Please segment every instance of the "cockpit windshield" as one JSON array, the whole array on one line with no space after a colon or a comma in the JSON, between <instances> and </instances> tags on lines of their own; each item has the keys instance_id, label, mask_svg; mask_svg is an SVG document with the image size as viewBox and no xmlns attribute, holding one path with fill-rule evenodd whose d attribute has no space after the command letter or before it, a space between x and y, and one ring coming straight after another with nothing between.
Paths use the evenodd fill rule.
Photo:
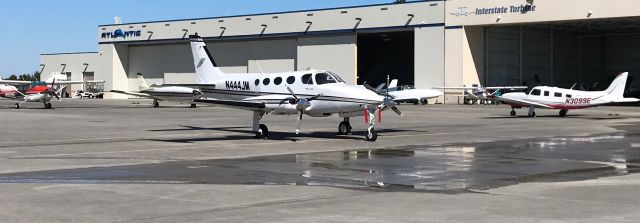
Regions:
<instances>
[{"instance_id":1,"label":"cockpit windshield","mask_svg":"<svg viewBox=\"0 0 640 223\"><path fill-rule=\"evenodd\" d=\"M337 80L337 82L342 83L346 82L337 74L332 72L326 72L329 74L333 77L334 77L335 80Z\"/></svg>"},{"instance_id":2,"label":"cockpit windshield","mask_svg":"<svg viewBox=\"0 0 640 223\"><path fill-rule=\"evenodd\" d=\"M316 84L320 85L332 83L336 83L338 82L335 77L327 73L317 73L315 76L315 78Z\"/></svg>"}]
</instances>

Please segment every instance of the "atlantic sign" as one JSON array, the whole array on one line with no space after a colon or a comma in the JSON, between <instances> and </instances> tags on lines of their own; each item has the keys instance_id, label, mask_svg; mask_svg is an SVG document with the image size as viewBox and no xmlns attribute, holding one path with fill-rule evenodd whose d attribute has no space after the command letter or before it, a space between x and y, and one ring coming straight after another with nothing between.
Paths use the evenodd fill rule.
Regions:
<instances>
[{"instance_id":1,"label":"atlantic sign","mask_svg":"<svg viewBox=\"0 0 640 223\"><path fill-rule=\"evenodd\" d=\"M103 39L108 38L114 38L112 39L118 38L120 37L125 39L128 37L137 37L141 36L141 30L131 31L123 31L122 29L118 29L113 32L105 32L101 34L101 36Z\"/></svg>"},{"instance_id":2,"label":"atlantic sign","mask_svg":"<svg viewBox=\"0 0 640 223\"><path fill-rule=\"evenodd\" d=\"M520 14L525 14L530 12L534 12L536 10L536 6L532 4L523 4L521 5L504 6L490 7L486 7L471 9L467 7L460 7L454 12L449 14L459 17L461 16L480 15L503 14L517 13Z\"/></svg>"}]
</instances>

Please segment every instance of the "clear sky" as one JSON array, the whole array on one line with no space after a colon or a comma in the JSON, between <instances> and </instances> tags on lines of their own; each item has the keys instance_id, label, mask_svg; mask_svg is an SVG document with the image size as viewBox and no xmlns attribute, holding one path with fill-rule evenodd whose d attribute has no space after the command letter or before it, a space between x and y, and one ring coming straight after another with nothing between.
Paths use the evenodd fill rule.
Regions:
<instances>
[{"instance_id":1,"label":"clear sky","mask_svg":"<svg viewBox=\"0 0 640 223\"><path fill-rule=\"evenodd\" d=\"M5 0L0 7L0 27L3 31L0 35L0 74L4 77L14 74L31 73L39 69L39 54L45 53L82 52L97 51L97 26L101 24L112 24L114 15L122 18L123 23L176 19L183 19L235 15L325 8L383 3L391 3L395 0L232 0L228 1L216 0L192 0L188 1L172 0L109 0L105 1L85 0Z\"/></svg>"}]
</instances>

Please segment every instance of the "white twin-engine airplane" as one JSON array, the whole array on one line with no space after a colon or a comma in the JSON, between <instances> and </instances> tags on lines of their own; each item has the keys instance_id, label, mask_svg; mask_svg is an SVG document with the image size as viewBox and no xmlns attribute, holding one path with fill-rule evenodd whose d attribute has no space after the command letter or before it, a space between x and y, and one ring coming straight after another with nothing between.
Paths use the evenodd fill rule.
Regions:
<instances>
[{"instance_id":1,"label":"white twin-engine airplane","mask_svg":"<svg viewBox=\"0 0 640 223\"><path fill-rule=\"evenodd\" d=\"M511 117L516 115L514 108L529 107L528 117L536 117L535 108L560 109L559 116L564 117L570 109L580 109L613 103L636 102L640 101L640 99L634 98L624 98L623 94L627 80L628 72L624 72L617 77L605 91L583 91L553 87L541 86L535 87L527 94L523 92L506 93L496 99L512 106Z\"/></svg>"},{"instance_id":2,"label":"white twin-engine airplane","mask_svg":"<svg viewBox=\"0 0 640 223\"><path fill-rule=\"evenodd\" d=\"M111 92L145 98L153 99L153 107L159 107L159 101L172 101L190 104L191 109L197 107L193 100L202 97L203 93L195 87L207 88L205 87L213 87L213 85L199 84L188 84L180 85L176 84L172 85L155 85L149 86L144 79L143 74L138 74L139 87L140 91L138 92L115 90L109 91Z\"/></svg>"},{"instance_id":3,"label":"white twin-engine airplane","mask_svg":"<svg viewBox=\"0 0 640 223\"><path fill-rule=\"evenodd\" d=\"M225 74L217 66L201 37L197 35L190 35L190 39L196 73L200 83L214 84L216 88L203 89L206 98L195 99L194 102L207 103L233 108L253 111L253 128L256 138L266 138L270 135L267 126L259 123L264 114L287 115L298 114L296 134L299 133L303 115L314 117L323 117L336 114L345 119L338 125L339 134L349 134L352 128L349 121L349 117L362 116L364 114L369 125L366 137L366 141L376 141L377 133L374 127L376 120L374 112L378 111L378 118L381 119L381 111L391 109L398 114L403 115L396 107L396 103L390 98L386 98L368 89L345 83L338 75L328 71L320 70L311 70L266 74L255 73L251 74Z\"/></svg>"}]
</instances>

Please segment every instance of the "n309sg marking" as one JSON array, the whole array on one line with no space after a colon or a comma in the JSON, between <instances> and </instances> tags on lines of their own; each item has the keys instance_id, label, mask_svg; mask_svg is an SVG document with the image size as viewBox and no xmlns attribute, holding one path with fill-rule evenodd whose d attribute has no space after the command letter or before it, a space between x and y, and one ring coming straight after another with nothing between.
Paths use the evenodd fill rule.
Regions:
<instances>
[{"instance_id":1,"label":"n309sg marking","mask_svg":"<svg viewBox=\"0 0 640 223\"><path fill-rule=\"evenodd\" d=\"M226 81L225 83L226 89L231 90L236 90L249 91L250 89L250 85L248 81Z\"/></svg>"}]
</instances>

